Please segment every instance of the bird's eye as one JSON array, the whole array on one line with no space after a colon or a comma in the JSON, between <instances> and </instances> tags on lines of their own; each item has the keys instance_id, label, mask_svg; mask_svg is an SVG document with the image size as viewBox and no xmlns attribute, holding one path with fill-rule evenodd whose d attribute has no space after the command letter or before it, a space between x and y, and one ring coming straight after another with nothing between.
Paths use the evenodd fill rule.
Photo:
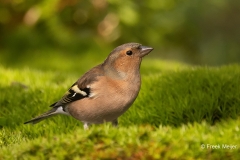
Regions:
<instances>
[{"instance_id":1,"label":"bird's eye","mask_svg":"<svg viewBox=\"0 0 240 160\"><path fill-rule=\"evenodd\" d=\"M130 50L129 50L125 53L128 55L132 55L132 51Z\"/></svg>"}]
</instances>

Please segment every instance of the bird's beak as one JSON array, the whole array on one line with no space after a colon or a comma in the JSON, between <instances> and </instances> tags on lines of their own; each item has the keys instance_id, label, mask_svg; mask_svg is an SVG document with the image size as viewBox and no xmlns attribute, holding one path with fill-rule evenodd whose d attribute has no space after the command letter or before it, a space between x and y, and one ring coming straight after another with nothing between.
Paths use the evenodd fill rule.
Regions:
<instances>
[{"instance_id":1,"label":"bird's beak","mask_svg":"<svg viewBox=\"0 0 240 160\"><path fill-rule=\"evenodd\" d=\"M141 46L140 55L140 57L143 57L151 52L153 49L152 47L145 46Z\"/></svg>"}]
</instances>

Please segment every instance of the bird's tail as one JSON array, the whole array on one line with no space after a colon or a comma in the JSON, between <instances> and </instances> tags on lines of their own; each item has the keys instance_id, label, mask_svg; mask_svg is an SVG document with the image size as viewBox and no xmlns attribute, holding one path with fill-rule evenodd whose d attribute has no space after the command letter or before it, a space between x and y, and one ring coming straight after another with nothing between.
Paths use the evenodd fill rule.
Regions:
<instances>
[{"instance_id":1,"label":"bird's tail","mask_svg":"<svg viewBox=\"0 0 240 160\"><path fill-rule=\"evenodd\" d=\"M41 115L26 122L23 124L27 124L30 123L35 124L41 121L54 115L59 114L57 106L56 108L53 108L47 112Z\"/></svg>"}]
</instances>

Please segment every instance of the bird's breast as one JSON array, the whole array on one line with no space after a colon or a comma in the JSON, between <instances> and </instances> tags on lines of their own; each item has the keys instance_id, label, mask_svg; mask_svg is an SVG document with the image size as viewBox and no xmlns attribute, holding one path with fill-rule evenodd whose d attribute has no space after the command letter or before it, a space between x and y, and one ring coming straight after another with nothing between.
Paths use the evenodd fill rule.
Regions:
<instances>
[{"instance_id":1,"label":"bird's breast","mask_svg":"<svg viewBox=\"0 0 240 160\"><path fill-rule=\"evenodd\" d=\"M138 94L140 87L140 78L139 80L135 80L131 82L131 80L116 80L105 77L101 77L98 82L91 85L91 92L90 96L93 95L91 98L95 99L97 101L105 101L101 104L106 104L109 108L123 110L130 104L134 101Z\"/></svg>"}]
</instances>

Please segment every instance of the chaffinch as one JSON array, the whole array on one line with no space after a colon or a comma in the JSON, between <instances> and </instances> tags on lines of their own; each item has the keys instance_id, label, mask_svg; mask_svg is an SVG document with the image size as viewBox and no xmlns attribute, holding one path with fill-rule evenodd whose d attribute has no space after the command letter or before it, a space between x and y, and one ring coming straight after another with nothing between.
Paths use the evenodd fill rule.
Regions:
<instances>
[{"instance_id":1,"label":"chaffinch","mask_svg":"<svg viewBox=\"0 0 240 160\"><path fill-rule=\"evenodd\" d=\"M140 65L143 57L151 52L154 48L143 46L137 43L128 43L117 47L111 52L107 58L102 64L98 65L87 72L74 83L68 90L60 100L55 103L51 105L52 109L45 113L29 121L25 122L25 124L30 123L34 124L39 122L44 119L57 114L61 114L70 115L84 123L84 129L88 129L88 124L97 124L105 122L112 122L113 126L117 126L118 122L118 117L124 113L132 104L136 98L139 92L141 84L140 69Z\"/></svg>"}]
</instances>

